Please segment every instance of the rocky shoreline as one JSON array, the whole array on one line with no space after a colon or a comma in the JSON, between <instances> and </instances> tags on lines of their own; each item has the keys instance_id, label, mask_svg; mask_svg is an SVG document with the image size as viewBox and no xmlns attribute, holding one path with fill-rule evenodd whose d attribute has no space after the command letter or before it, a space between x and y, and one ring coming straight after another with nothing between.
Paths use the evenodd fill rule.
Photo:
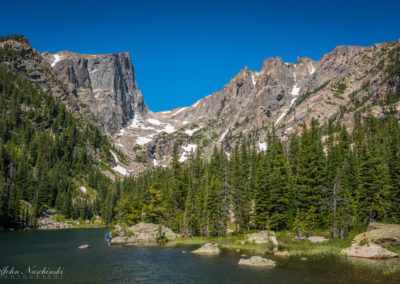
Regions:
<instances>
[{"instance_id":1,"label":"rocky shoreline","mask_svg":"<svg viewBox=\"0 0 400 284\"><path fill-rule=\"evenodd\" d=\"M59 220L62 218L57 217L56 211L53 209L44 209L40 217L37 219L35 223L26 225L21 225L17 227L4 228L0 226L0 231L29 230L57 230L62 229L85 228L100 228L105 226L100 216L96 216L94 221L86 220L82 221L78 220Z\"/></svg>"}]
</instances>

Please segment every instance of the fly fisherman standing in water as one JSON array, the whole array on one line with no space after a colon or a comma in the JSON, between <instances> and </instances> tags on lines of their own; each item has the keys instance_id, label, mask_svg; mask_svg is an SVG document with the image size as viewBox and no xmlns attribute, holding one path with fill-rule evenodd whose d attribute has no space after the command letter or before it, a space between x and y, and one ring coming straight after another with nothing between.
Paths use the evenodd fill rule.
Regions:
<instances>
[{"instance_id":1,"label":"fly fisherman standing in water","mask_svg":"<svg viewBox=\"0 0 400 284\"><path fill-rule=\"evenodd\" d=\"M105 235L105 239L107 242L109 247L110 245L111 237L110 232L107 232Z\"/></svg>"}]
</instances>

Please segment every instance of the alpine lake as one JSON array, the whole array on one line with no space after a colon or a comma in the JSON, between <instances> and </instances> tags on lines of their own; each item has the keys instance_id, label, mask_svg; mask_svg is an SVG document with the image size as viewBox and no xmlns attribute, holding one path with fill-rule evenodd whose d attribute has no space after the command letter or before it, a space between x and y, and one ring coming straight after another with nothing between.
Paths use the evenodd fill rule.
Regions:
<instances>
[{"instance_id":1,"label":"alpine lake","mask_svg":"<svg viewBox=\"0 0 400 284\"><path fill-rule=\"evenodd\" d=\"M263 256L277 261L277 267L270 269L257 269L239 266L238 262L242 254L251 257L251 252L223 249L221 254L217 256L203 256L190 253L193 249L197 249L199 245L173 245L169 244L149 246L108 245L103 237L108 229L75 229L40 231L17 231L0 233L0 283L186 283L326 283L400 283L400 275L397 271L393 273L376 268L385 264L385 260L374 261L359 259L353 259L337 256L317 256L307 257L307 261L295 256L284 259L268 255ZM399 260L391 260L391 265L400 265ZM77 248L85 244L90 246L85 249Z\"/></svg>"}]
</instances>

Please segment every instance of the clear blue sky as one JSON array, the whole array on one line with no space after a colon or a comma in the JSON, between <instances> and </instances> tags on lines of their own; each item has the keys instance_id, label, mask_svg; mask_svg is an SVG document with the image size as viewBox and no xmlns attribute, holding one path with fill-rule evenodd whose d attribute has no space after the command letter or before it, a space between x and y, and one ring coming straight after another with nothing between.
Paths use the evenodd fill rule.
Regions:
<instances>
[{"instance_id":1,"label":"clear blue sky","mask_svg":"<svg viewBox=\"0 0 400 284\"><path fill-rule=\"evenodd\" d=\"M400 36L400 1L355 1L351 0L279 1L234 1L211 1L207 0L199 1L150 0L132 1L69 1L52 0L46 1L16 0L1 2L0 34L23 34L30 39L32 45L41 52L46 51L55 52L68 49L80 53L108 53L126 51L130 51L136 70L137 80L145 99L151 110L156 111L191 105L197 100L222 88L239 71L246 66L254 70L260 70L264 59L273 56L281 56L286 62L295 62L298 56L307 56L316 60L338 45L371 45L376 42L397 40Z\"/></svg>"}]
</instances>

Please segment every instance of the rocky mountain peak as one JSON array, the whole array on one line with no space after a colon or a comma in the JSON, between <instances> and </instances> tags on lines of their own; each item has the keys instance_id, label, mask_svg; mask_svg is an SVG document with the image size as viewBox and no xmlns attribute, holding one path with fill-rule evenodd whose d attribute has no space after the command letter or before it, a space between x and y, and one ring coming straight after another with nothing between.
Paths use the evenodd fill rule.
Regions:
<instances>
[{"instance_id":1,"label":"rocky mountain peak","mask_svg":"<svg viewBox=\"0 0 400 284\"><path fill-rule=\"evenodd\" d=\"M201 149L206 157L210 155L215 145L223 145L227 152L244 137L249 137L260 150L265 150L266 132L273 127L283 140L300 129L303 123L308 124L314 117L322 126L331 121L343 124L350 129L354 123L353 117L355 112L365 113L368 108L374 115L383 116L385 104L391 101L391 106L400 110L398 95L400 91L400 72L397 64L400 60L400 42L379 43L369 47L351 46L340 46L323 56L318 62L306 57L298 57L296 64L284 62L281 57L273 57L265 60L262 68L259 72L244 68L220 90L199 100L191 106L154 113L149 110L137 85L134 70L129 53L120 53L97 55L80 54L68 51L64 51L52 54L47 52L41 55L25 43L7 41L11 48L24 55L5 59L1 64L15 71L22 70L29 79L49 90L57 97L64 98L81 113L83 112L106 131L110 133L114 143L128 158L127 164L122 165L116 160L117 168L122 174L136 173L145 169L146 165L167 166L175 143L178 143L182 162L188 159L196 149Z\"/></svg>"}]
</instances>

